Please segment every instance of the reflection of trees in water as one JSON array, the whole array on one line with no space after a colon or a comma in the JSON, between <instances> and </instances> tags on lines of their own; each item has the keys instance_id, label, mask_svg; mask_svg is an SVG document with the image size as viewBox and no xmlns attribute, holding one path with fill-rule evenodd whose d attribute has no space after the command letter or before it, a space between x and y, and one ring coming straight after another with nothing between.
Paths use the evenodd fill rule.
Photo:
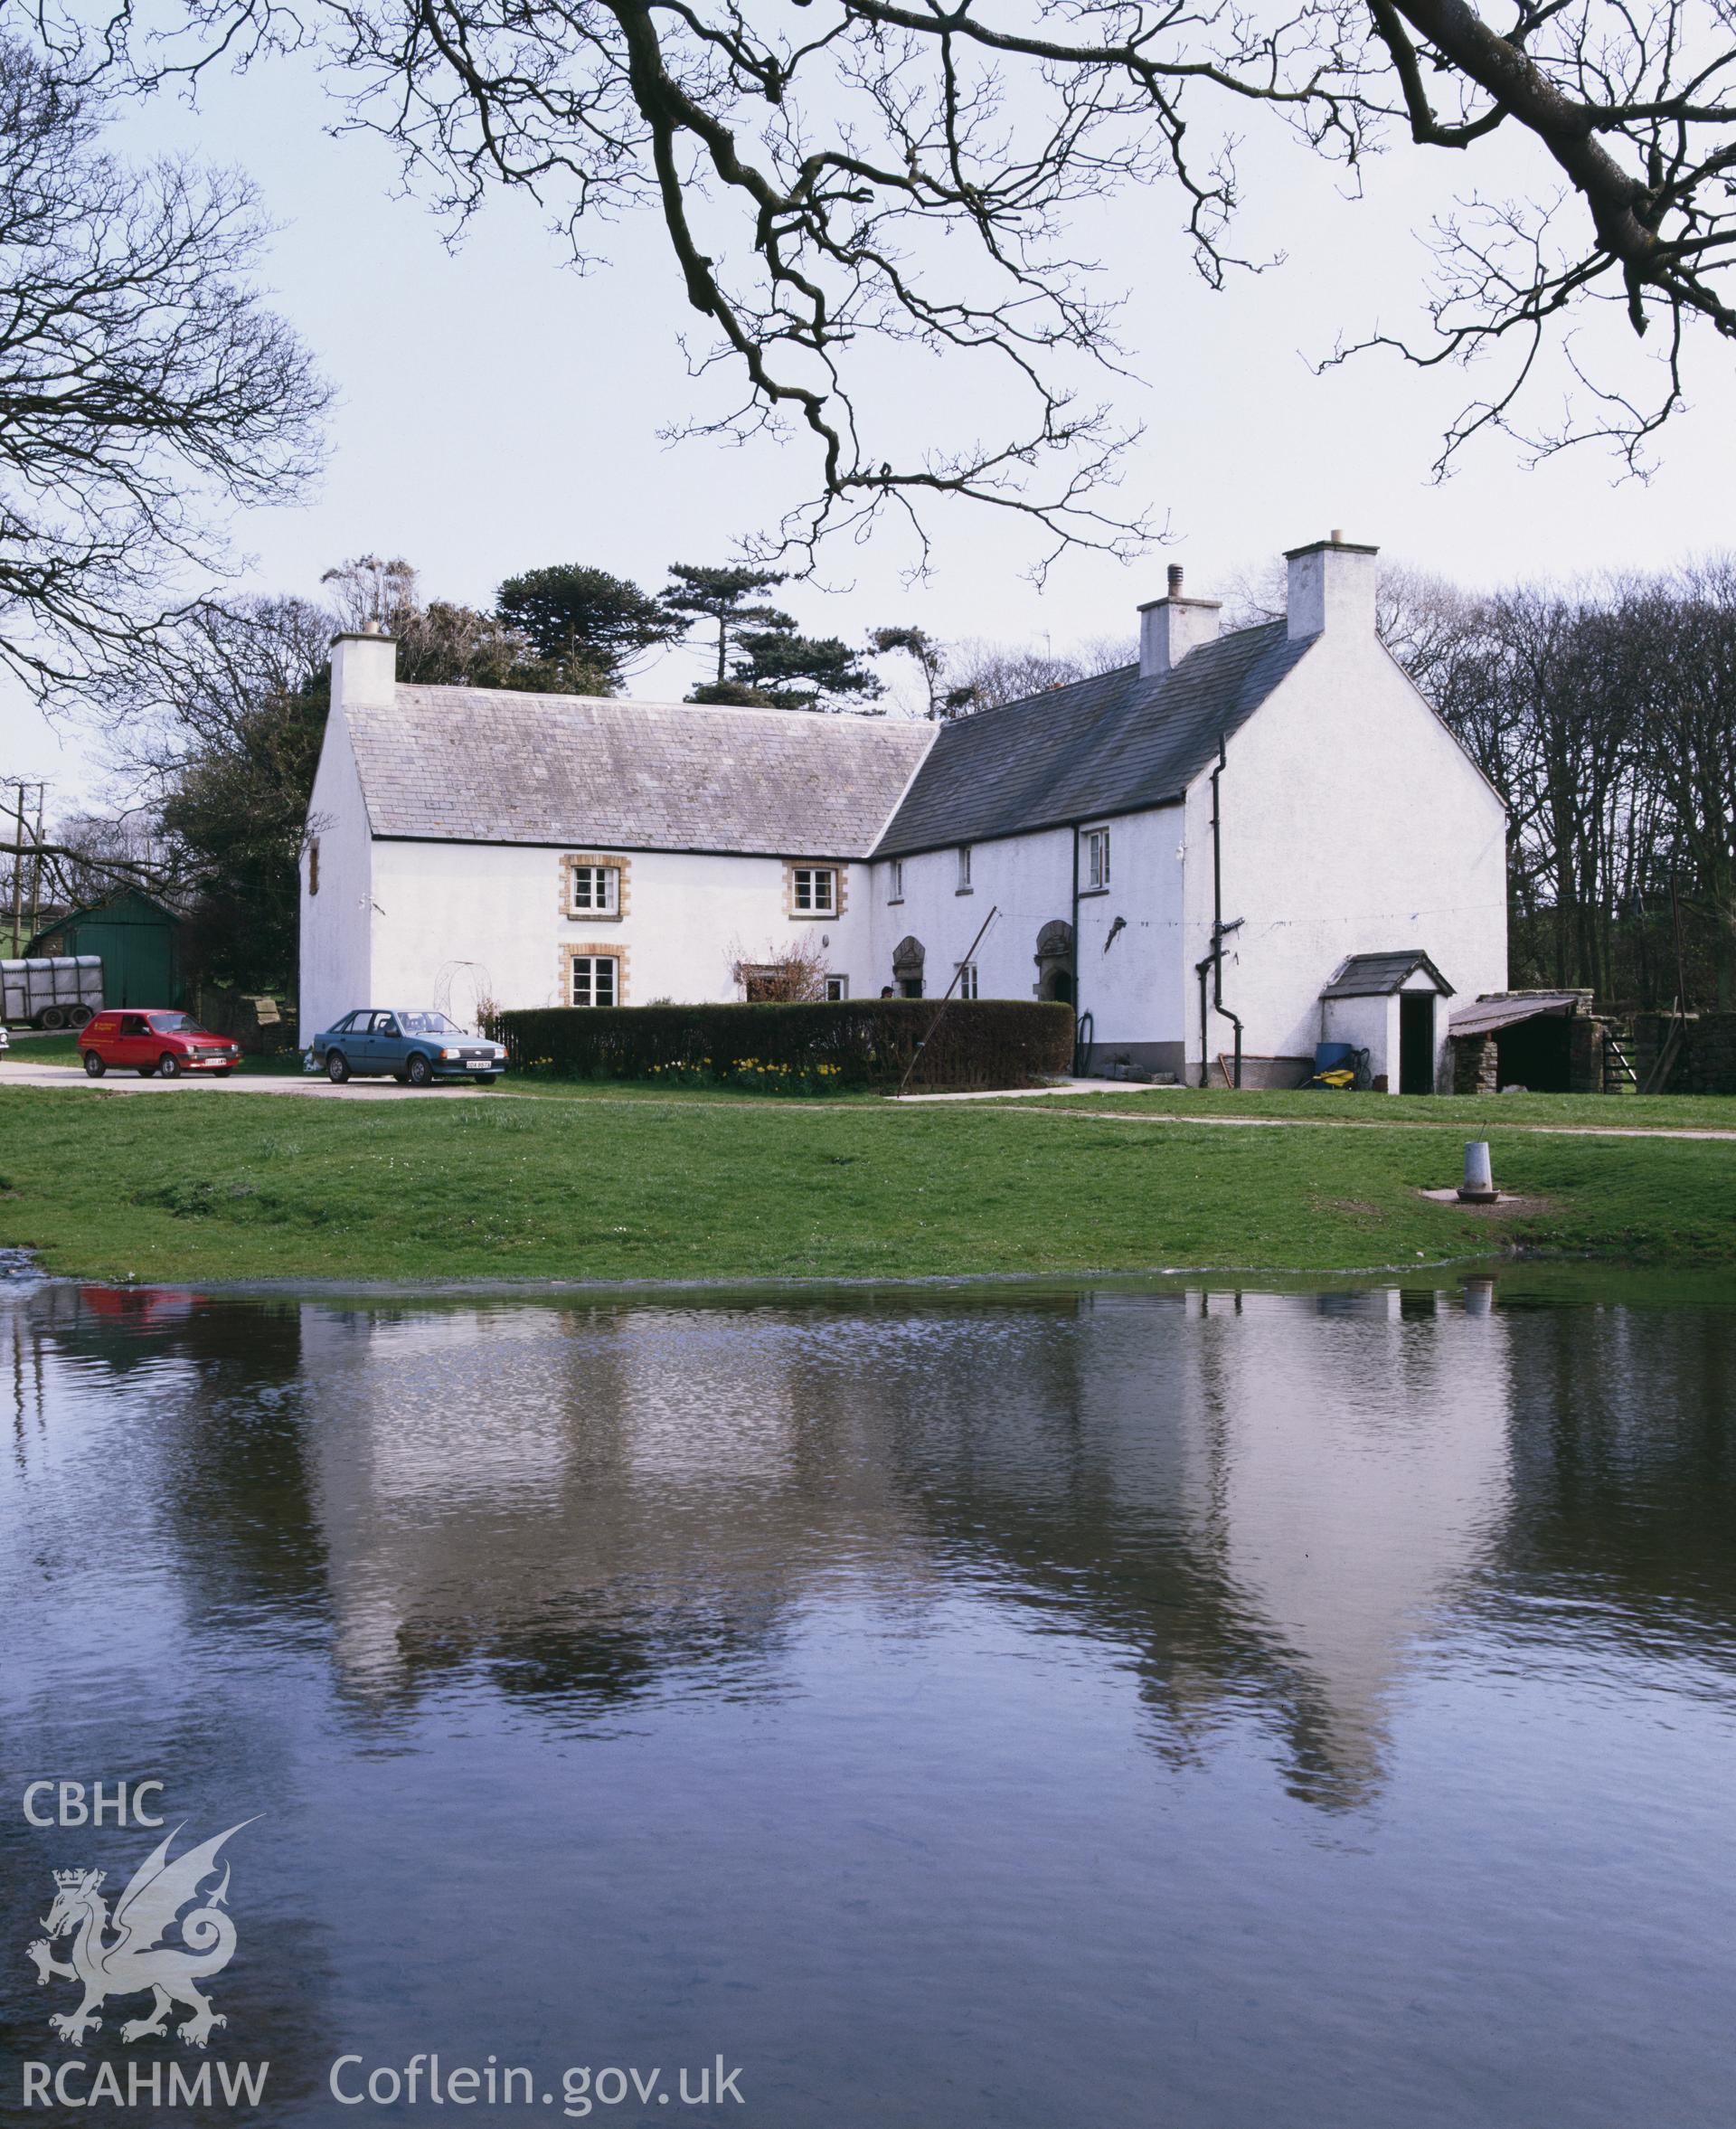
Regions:
<instances>
[{"instance_id":1,"label":"reflection of trees in water","mask_svg":"<svg viewBox=\"0 0 1736 2129\"><path fill-rule=\"evenodd\" d=\"M26 1320L32 1334L62 1358L97 1367L109 1383L133 1394L124 1452L148 1486L137 1497L177 1528L189 1594L200 1612L223 1607L269 1611L280 1625L320 1601L324 1550L311 1509L303 1437L300 1311L288 1301L218 1302L179 1291L47 1287L32 1297Z\"/></svg>"},{"instance_id":2,"label":"reflection of trees in water","mask_svg":"<svg viewBox=\"0 0 1736 2129\"><path fill-rule=\"evenodd\" d=\"M211 2059L270 2059L269 2103L279 2109L320 2089L333 2021L332 1943L326 1916L309 1915L307 1883L282 1851L283 1828L295 1811L295 1709L236 1689L269 1633L276 1660L285 1632L319 1602L322 1551L308 1504L299 1415L299 1331L296 1311L275 1304L212 1307L190 1295L53 1285L33 1290L0 1316L10 1355L17 1449L4 1498L8 1530L28 1535L31 1581L6 1607L15 1621L42 1604L31 1627L38 1661L10 1674L14 1735L27 1739L32 1770L90 1780L162 1778L167 1826L186 1822L178 1849L259 1812L264 1817L226 1852L240 1949L209 1990L229 2023L212 2044ZM44 1912L53 1869L99 1866L118 1891L160 1836L141 1827L31 1828L16 1811L0 1816L0 1880L18 1888L30 1915ZM0 2023L34 2058L64 2053L45 2026L49 2011L67 2008L64 1987L42 1991L22 1957L0 1961ZM100 2048L91 2057L127 2067L206 2059L169 2039ZM138 1997L111 2002L103 2039L149 2005ZM231 2121L232 2110L186 2108L191 2123ZM50 1636L65 1637L65 1672L48 1653Z\"/></svg>"},{"instance_id":3,"label":"reflection of trees in water","mask_svg":"<svg viewBox=\"0 0 1736 2129\"><path fill-rule=\"evenodd\" d=\"M756 1616L718 1609L646 1606L639 1613L600 1605L591 1619L576 1602L551 1609L542 1618L493 1624L410 1620L399 1630L398 1645L409 1689L439 1685L442 1674L475 1673L505 1696L541 1706L543 1711L583 1725L647 1696L685 1685L694 1689L761 1698L772 1688L766 1673L767 1656L782 1641L777 1612Z\"/></svg>"},{"instance_id":4,"label":"reflection of trees in water","mask_svg":"<svg viewBox=\"0 0 1736 2129\"><path fill-rule=\"evenodd\" d=\"M1502 1631L1553 1637L1562 1631L1560 1613L1538 1595L1574 1608L1568 1629L1576 1641L1604 1634L1657 1648L1690 1641L1697 1659L1727 1665L1736 1660L1736 1547L1731 1542L1736 1495L1736 1311L1713 1308L1658 1311L1541 1306L1505 1313L1511 1377L1512 1505L1496 1560L1500 1599L1517 1594L1526 1601L1503 1604Z\"/></svg>"}]
</instances>

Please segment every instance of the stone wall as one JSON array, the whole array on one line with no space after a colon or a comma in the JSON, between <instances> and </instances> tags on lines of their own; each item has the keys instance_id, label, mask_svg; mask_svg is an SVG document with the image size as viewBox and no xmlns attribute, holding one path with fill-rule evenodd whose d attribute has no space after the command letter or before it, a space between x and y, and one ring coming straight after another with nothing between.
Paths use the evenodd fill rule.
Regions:
<instances>
[{"instance_id":1,"label":"stone wall","mask_svg":"<svg viewBox=\"0 0 1736 2129\"><path fill-rule=\"evenodd\" d=\"M1570 1060L1570 1092L1577 1093L1599 1093L1605 1091L1604 1023L1592 1018L1576 1016L1569 1021Z\"/></svg>"},{"instance_id":2,"label":"stone wall","mask_svg":"<svg viewBox=\"0 0 1736 2129\"><path fill-rule=\"evenodd\" d=\"M1453 1092L1457 1094L1485 1094L1498 1092L1498 1049L1493 1035L1454 1036L1451 1045L1453 1059Z\"/></svg>"},{"instance_id":3,"label":"stone wall","mask_svg":"<svg viewBox=\"0 0 1736 2129\"><path fill-rule=\"evenodd\" d=\"M1675 1093L1736 1093L1736 1011L1689 1015L1684 1023L1683 1036L1665 1091ZM1636 1017L1634 1064L1641 1084L1646 1085L1660 1050L1668 1043L1674 1017L1659 1013Z\"/></svg>"}]
</instances>

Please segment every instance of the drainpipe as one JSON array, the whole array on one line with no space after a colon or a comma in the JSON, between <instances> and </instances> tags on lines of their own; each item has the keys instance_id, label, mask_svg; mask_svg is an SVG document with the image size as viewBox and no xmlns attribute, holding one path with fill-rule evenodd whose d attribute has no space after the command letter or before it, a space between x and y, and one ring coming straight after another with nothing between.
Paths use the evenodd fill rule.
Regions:
<instances>
[{"instance_id":1,"label":"drainpipe","mask_svg":"<svg viewBox=\"0 0 1736 2129\"><path fill-rule=\"evenodd\" d=\"M1234 1029L1233 1086L1239 1090L1242 1083L1243 1022L1224 1003L1222 994L1223 939L1241 926L1241 918L1226 924L1222 918L1221 811L1220 778L1227 763L1224 736L1220 733L1218 762L1211 775L1213 866L1213 917L1211 951L1195 967L1199 980L1202 1037L1201 1087L1208 1086L1210 1049L1206 1030L1206 972L1212 973L1212 1009L1231 1022Z\"/></svg>"},{"instance_id":2,"label":"drainpipe","mask_svg":"<svg viewBox=\"0 0 1736 2129\"><path fill-rule=\"evenodd\" d=\"M1074 823L1071 829L1071 923L1070 949L1071 978L1075 1022L1074 1070L1076 1076L1080 1074L1079 1033L1082 1021L1080 993L1079 923L1080 872L1079 825Z\"/></svg>"}]
</instances>

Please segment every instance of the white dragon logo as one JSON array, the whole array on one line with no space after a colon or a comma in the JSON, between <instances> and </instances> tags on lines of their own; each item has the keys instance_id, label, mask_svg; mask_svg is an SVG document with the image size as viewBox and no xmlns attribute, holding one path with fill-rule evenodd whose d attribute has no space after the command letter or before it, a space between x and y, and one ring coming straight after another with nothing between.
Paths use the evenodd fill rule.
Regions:
<instances>
[{"instance_id":1,"label":"white dragon logo","mask_svg":"<svg viewBox=\"0 0 1736 2129\"><path fill-rule=\"evenodd\" d=\"M106 1873L92 1869L58 1870L53 1905L42 1925L48 1935L26 1947L42 1985L54 1976L81 1982L85 1996L74 2012L51 2014L49 2025L62 2039L81 2047L90 2030L101 2027L96 2011L108 1997L153 1992L152 2013L122 2024L122 2041L165 2036L172 2004L180 2003L193 2013L175 2028L176 2038L203 2049L214 2028L227 2023L194 1985L226 1967L237 1945L236 1926L223 1909L230 1882L227 1863L220 1887L180 1922L182 1946L161 1944L158 1940L214 1869L217 1852L249 1820L169 1860L169 1849L180 1828L174 1829L136 1871L115 1906L112 1940L107 1901L99 1891ZM70 1964L52 1956L52 1940L72 1935Z\"/></svg>"}]
</instances>

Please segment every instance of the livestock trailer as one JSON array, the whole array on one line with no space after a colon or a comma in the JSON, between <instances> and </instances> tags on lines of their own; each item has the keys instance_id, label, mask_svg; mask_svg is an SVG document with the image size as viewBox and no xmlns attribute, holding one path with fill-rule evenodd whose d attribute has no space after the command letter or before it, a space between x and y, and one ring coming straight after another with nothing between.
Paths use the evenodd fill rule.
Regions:
<instances>
[{"instance_id":1,"label":"livestock trailer","mask_svg":"<svg viewBox=\"0 0 1736 2129\"><path fill-rule=\"evenodd\" d=\"M103 965L99 954L74 955L0 960L0 1016L8 1024L26 1024L44 1028L81 1027L104 1006Z\"/></svg>"}]
</instances>

